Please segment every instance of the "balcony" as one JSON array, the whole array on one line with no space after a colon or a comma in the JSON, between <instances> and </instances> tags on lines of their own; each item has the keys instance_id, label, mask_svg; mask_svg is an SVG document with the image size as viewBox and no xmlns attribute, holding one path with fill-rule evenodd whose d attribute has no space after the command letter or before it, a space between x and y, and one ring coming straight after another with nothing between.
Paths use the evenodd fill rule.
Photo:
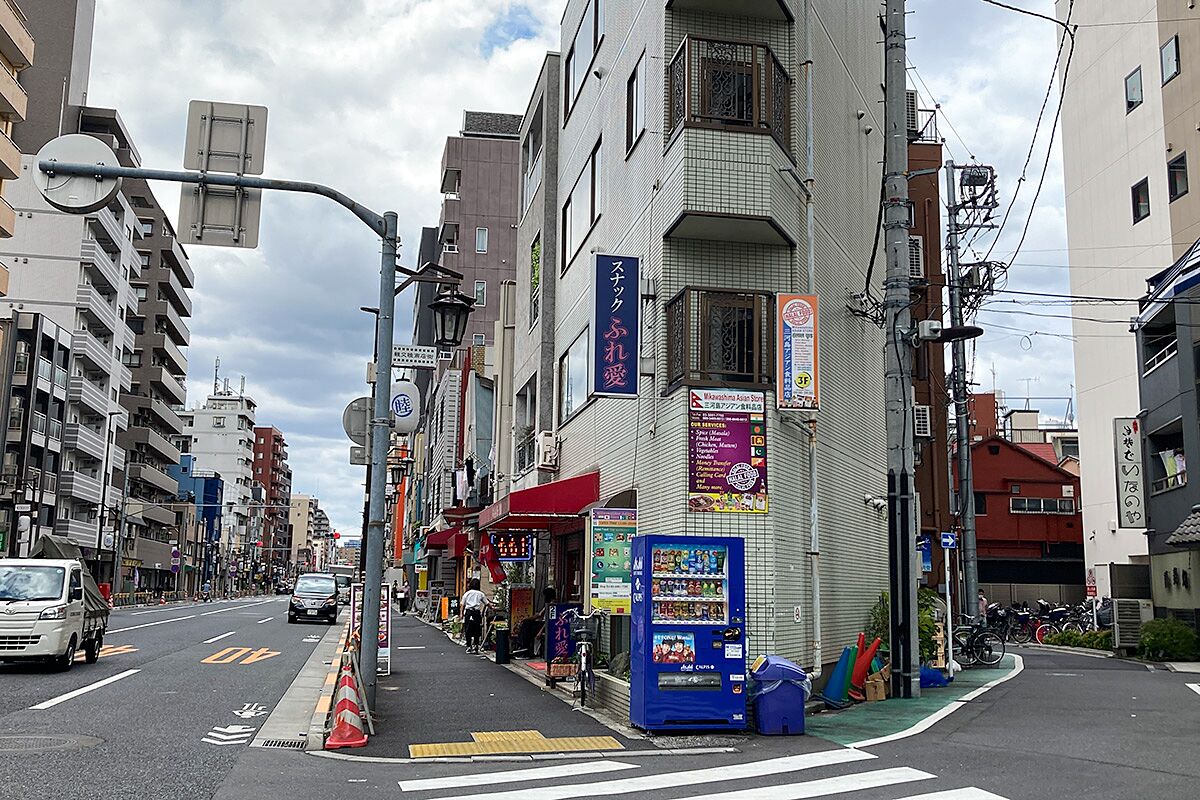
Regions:
<instances>
[{"instance_id":1,"label":"balcony","mask_svg":"<svg viewBox=\"0 0 1200 800\"><path fill-rule=\"evenodd\" d=\"M105 456L105 443L103 434L84 424L75 422L68 422L65 427L64 434L64 443L66 447L80 451L98 460L103 460Z\"/></svg>"},{"instance_id":2,"label":"balcony","mask_svg":"<svg viewBox=\"0 0 1200 800\"><path fill-rule=\"evenodd\" d=\"M126 239L122 226L118 221L113 211L106 207L87 215L87 219L90 224L89 228L95 240L107 245L112 251L119 252Z\"/></svg>"},{"instance_id":3,"label":"balcony","mask_svg":"<svg viewBox=\"0 0 1200 800\"><path fill-rule=\"evenodd\" d=\"M94 367L97 371L108 372L112 367L113 355L111 346L107 345L89 331L85 329L76 331L72 335L72 348L74 352Z\"/></svg>"},{"instance_id":4,"label":"balcony","mask_svg":"<svg viewBox=\"0 0 1200 800\"><path fill-rule=\"evenodd\" d=\"M16 212L6 199L0 196L0 238L11 238L15 232L16 218Z\"/></svg>"},{"instance_id":5,"label":"balcony","mask_svg":"<svg viewBox=\"0 0 1200 800\"><path fill-rule=\"evenodd\" d=\"M177 516L175 511L166 508L148 503L138 508L139 501L135 499L131 501L130 511L148 522L164 526L173 526L177 524Z\"/></svg>"},{"instance_id":6,"label":"balcony","mask_svg":"<svg viewBox=\"0 0 1200 800\"><path fill-rule=\"evenodd\" d=\"M61 517L54 523L54 533L59 536L67 538L73 543L82 547L95 547L98 541L99 525L97 520L91 521Z\"/></svg>"},{"instance_id":7,"label":"balcony","mask_svg":"<svg viewBox=\"0 0 1200 800\"><path fill-rule=\"evenodd\" d=\"M0 0L0 53L16 70L22 70L32 65L35 49L34 39L25 23L26 17L11 0Z\"/></svg>"},{"instance_id":8,"label":"balcony","mask_svg":"<svg viewBox=\"0 0 1200 800\"><path fill-rule=\"evenodd\" d=\"M122 399L122 404L133 410L150 413L169 430L174 433L181 433L184 429L183 422L175 411L167 404L158 399L142 395L134 395L127 394Z\"/></svg>"},{"instance_id":9,"label":"balcony","mask_svg":"<svg viewBox=\"0 0 1200 800\"><path fill-rule=\"evenodd\" d=\"M749 17L794 22L794 16L785 0L666 0L665 6L668 11L688 11L737 17Z\"/></svg>"},{"instance_id":10,"label":"balcony","mask_svg":"<svg viewBox=\"0 0 1200 800\"><path fill-rule=\"evenodd\" d=\"M194 288L194 275L182 246L176 238L172 237L170 247L160 249L165 263L178 273L183 285L188 288Z\"/></svg>"},{"instance_id":11,"label":"balcony","mask_svg":"<svg viewBox=\"0 0 1200 800\"><path fill-rule=\"evenodd\" d=\"M179 490L179 483L161 470L149 464L143 463L131 463L129 467L131 480L145 483L155 487L160 491L173 495L177 494Z\"/></svg>"},{"instance_id":12,"label":"balcony","mask_svg":"<svg viewBox=\"0 0 1200 800\"><path fill-rule=\"evenodd\" d=\"M18 148L8 135L0 131L0 180L14 180L19 176L21 164L21 154ZM2 37L2 31L0 31L0 37Z\"/></svg>"},{"instance_id":13,"label":"balcony","mask_svg":"<svg viewBox=\"0 0 1200 800\"><path fill-rule=\"evenodd\" d=\"M25 91L18 82L15 76L5 69L0 69L0 119L13 122L19 122L25 119L28 102L28 97Z\"/></svg>"},{"instance_id":14,"label":"balcony","mask_svg":"<svg viewBox=\"0 0 1200 800\"><path fill-rule=\"evenodd\" d=\"M543 177L543 167L542 152L540 149L523 180L522 189L523 194L521 207L522 213L528 209L541 185Z\"/></svg>"},{"instance_id":15,"label":"balcony","mask_svg":"<svg viewBox=\"0 0 1200 800\"><path fill-rule=\"evenodd\" d=\"M154 320L154 332L165 333L179 346L186 346L190 336L190 332L183 320L172 304L165 300L158 300L149 303L144 315L147 319L147 325L150 319Z\"/></svg>"},{"instance_id":16,"label":"balcony","mask_svg":"<svg viewBox=\"0 0 1200 800\"><path fill-rule=\"evenodd\" d=\"M129 440L136 444L144 445L151 451L167 462L178 464L180 457L180 451L165 438L157 432L149 428L135 426L129 430Z\"/></svg>"},{"instance_id":17,"label":"balcony","mask_svg":"<svg viewBox=\"0 0 1200 800\"><path fill-rule=\"evenodd\" d=\"M150 383L166 395L167 400L176 405L183 405L186 401L186 389L165 367L150 367L149 376Z\"/></svg>"},{"instance_id":18,"label":"balcony","mask_svg":"<svg viewBox=\"0 0 1200 800\"><path fill-rule=\"evenodd\" d=\"M117 334L124 325L120 320L116 310L96 289L92 284L78 285L76 292L76 305L94 321L100 324L111 334Z\"/></svg>"},{"instance_id":19,"label":"balcony","mask_svg":"<svg viewBox=\"0 0 1200 800\"><path fill-rule=\"evenodd\" d=\"M69 399L74 402L78 402L90 408L101 416L106 416L110 408L110 403L106 392L87 379L79 376L74 376L69 379Z\"/></svg>"},{"instance_id":20,"label":"balcony","mask_svg":"<svg viewBox=\"0 0 1200 800\"><path fill-rule=\"evenodd\" d=\"M688 288L678 293L666 306L667 366L668 391L682 385L728 388L767 389L774 385L773 297L766 293Z\"/></svg>"},{"instance_id":21,"label":"balcony","mask_svg":"<svg viewBox=\"0 0 1200 800\"><path fill-rule=\"evenodd\" d=\"M99 505L102 498L102 481L97 477L93 477L78 471L67 471L62 474L59 489L60 494L78 499L91 504Z\"/></svg>"},{"instance_id":22,"label":"balcony","mask_svg":"<svg viewBox=\"0 0 1200 800\"><path fill-rule=\"evenodd\" d=\"M160 271L159 288L162 293L165 289L165 293L180 315L190 317L192 313L192 302L175 271L169 270L164 272ZM160 277L164 274L166 277L165 281Z\"/></svg>"},{"instance_id":23,"label":"balcony","mask_svg":"<svg viewBox=\"0 0 1200 800\"><path fill-rule=\"evenodd\" d=\"M113 291L117 290L122 283L121 273L114 258L101 247L100 243L92 239L85 239L81 244L81 261L90 268L89 272L93 278L93 282L101 282Z\"/></svg>"}]
</instances>

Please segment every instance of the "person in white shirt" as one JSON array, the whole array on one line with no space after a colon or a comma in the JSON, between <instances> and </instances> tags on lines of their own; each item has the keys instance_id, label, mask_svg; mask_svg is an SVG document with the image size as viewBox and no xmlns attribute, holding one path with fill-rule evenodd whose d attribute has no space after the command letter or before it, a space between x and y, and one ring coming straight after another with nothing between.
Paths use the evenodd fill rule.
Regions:
<instances>
[{"instance_id":1,"label":"person in white shirt","mask_svg":"<svg viewBox=\"0 0 1200 800\"><path fill-rule=\"evenodd\" d=\"M480 580L476 578L470 581L468 591L464 593L460 605L460 618L464 623L464 630L468 653L479 653L482 633L483 612L489 601L480 589Z\"/></svg>"}]
</instances>

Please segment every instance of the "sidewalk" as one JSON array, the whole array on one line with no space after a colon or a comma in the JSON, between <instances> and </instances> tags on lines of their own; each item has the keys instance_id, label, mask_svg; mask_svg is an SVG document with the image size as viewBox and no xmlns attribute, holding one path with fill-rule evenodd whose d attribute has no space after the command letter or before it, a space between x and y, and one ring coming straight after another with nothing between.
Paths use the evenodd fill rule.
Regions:
<instances>
[{"instance_id":1,"label":"sidewalk","mask_svg":"<svg viewBox=\"0 0 1200 800\"><path fill-rule=\"evenodd\" d=\"M375 757L416 758L491 756L538 753L583 752L596 753L635 749L654 749L651 743L622 736L485 656L467 655L463 647L449 640L444 633L409 616L395 616L392 627L392 674L379 679L376 703L377 733L359 754Z\"/></svg>"}]
</instances>

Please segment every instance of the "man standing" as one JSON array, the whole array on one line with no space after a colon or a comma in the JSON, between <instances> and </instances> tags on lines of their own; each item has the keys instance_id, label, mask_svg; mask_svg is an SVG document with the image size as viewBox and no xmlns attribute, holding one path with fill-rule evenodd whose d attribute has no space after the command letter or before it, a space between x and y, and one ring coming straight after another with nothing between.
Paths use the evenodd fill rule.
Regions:
<instances>
[{"instance_id":1,"label":"man standing","mask_svg":"<svg viewBox=\"0 0 1200 800\"><path fill-rule=\"evenodd\" d=\"M410 600L410 585L406 576L399 590L400 611L402 614L407 612Z\"/></svg>"},{"instance_id":2,"label":"man standing","mask_svg":"<svg viewBox=\"0 0 1200 800\"><path fill-rule=\"evenodd\" d=\"M488 603L487 599L480 589L480 581L477 577L470 581L468 592L463 595L460 607L460 618L463 622L466 641L467 653L477 655L480 651L482 633L483 612Z\"/></svg>"},{"instance_id":3,"label":"man standing","mask_svg":"<svg viewBox=\"0 0 1200 800\"><path fill-rule=\"evenodd\" d=\"M978 615L981 620L986 620L987 614L988 601L982 589L980 589L978 593Z\"/></svg>"}]
</instances>

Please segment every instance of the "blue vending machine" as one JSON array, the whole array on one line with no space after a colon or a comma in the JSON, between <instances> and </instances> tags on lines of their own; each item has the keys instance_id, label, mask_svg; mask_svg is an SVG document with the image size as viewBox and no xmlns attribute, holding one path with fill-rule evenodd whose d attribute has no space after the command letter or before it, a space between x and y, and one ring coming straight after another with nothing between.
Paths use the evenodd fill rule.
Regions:
<instances>
[{"instance_id":1,"label":"blue vending machine","mask_svg":"<svg viewBox=\"0 0 1200 800\"><path fill-rule=\"evenodd\" d=\"M698 729L743 729L746 725L744 540L736 538L660 535L635 536L632 546L632 622L630 718L634 725L645 730Z\"/></svg>"}]
</instances>

